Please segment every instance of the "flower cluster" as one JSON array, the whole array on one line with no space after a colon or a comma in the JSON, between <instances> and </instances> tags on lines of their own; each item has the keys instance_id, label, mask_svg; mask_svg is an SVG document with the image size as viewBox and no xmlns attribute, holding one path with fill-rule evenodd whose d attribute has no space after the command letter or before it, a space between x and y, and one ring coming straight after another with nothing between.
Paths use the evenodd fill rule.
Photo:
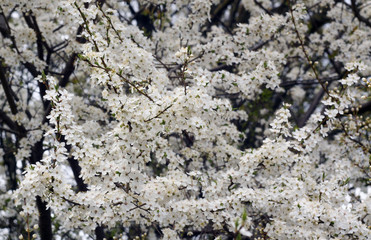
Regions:
<instances>
[{"instance_id":1,"label":"flower cluster","mask_svg":"<svg viewBox=\"0 0 371 240\"><path fill-rule=\"evenodd\" d=\"M6 179L6 187L0 189L1 217L17 220L20 238L40 233L41 240L52 234L76 238L80 235L95 235L97 239L114 235L123 239L191 239L240 239L244 237L254 239L371 239L370 194L370 140L371 118L366 114L370 112L370 26L368 1L250 1L183 0L107 1L17 1L4 0L0 4L0 79L3 87L0 91L0 157L0 180ZM38 222L38 228L31 229Z\"/></svg>"}]
</instances>

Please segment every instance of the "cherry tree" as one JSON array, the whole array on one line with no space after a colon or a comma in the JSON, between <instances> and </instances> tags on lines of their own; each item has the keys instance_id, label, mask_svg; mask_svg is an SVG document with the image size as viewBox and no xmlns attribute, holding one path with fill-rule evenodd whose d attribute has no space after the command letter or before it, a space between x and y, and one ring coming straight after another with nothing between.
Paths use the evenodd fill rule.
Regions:
<instances>
[{"instance_id":1,"label":"cherry tree","mask_svg":"<svg viewBox=\"0 0 371 240\"><path fill-rule=\"evenodd\" d=\"M0 226L2 239L292 239L371 239L371 211L370 184L371 144L369 131L371 127L371 3L366 0L139 0L67 0L51 1L1 0L0 5L0 101L1 211Z\"/></svg>"}]
</instances>

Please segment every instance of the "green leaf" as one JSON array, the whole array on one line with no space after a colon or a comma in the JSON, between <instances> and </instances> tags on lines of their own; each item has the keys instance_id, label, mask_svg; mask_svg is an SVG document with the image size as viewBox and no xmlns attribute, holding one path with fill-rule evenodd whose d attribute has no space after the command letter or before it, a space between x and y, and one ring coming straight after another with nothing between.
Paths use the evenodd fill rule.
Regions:
<instances>
[{"instance_id":1,"label":"green leaf","mask_svg":"<svg viewBox=\"0 0 371 240\"><path fill-rule=\"evenodd\" d=\"M348 178L341 183L340 186L344 186L348 184L350 180L349 176Z\"/></svg>"},{"instance_id":2,"label":"green leaf","mask_svg":"<svg viewBox=\"0 0 371 240\"><path fill-rule=\"evenodd\" d=\"M235 224L235 229L237 229L239 225L239 219L236 219Z\"/></svg>"},{"instance_id":3,"label":"green leaf","mask_svg":"<svg viewBox=\"0 0 371 240\"><path fill-rule=\"evenodd\" d=\"M246 222L247 218L247 212L245 208L244 211L242 215L242 218L243 222Z\"/></svg>"}]
</instances>

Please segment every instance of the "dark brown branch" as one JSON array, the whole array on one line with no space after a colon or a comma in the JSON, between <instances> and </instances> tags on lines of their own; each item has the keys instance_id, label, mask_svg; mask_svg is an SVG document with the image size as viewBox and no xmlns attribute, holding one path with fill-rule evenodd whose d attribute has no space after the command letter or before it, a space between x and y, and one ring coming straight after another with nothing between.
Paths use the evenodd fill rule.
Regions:
<instances>
[{"instance_id":1,"label":"dark brown branch","mask_svg":"<svg viewBox=\"0 0 371 240\"><path fill-rule=\"evenodd\" d=\"M0 78L5 94L11 110L12 114L16 114L17 113L17 109L16 104L11 93L11 89L7 80L4 69L1 62L0 63Z\"/></svg>"},{"instance_id":2,"label":"dark brown branch","mask_svg":"<svg viewBox=\"0 0 371 240\"><path fill-rule=\"evenodd\" d=\"M68 84L70 76L71 76L75 68L74 69L74 64L77 57L77 55L75 52L70 58L65 67L62 73L63 75L63 76L59 81L59 86L64 87ZM50 113L52 109L52 108L49 102L48 103L45 109L44 117L42 123L46 123L48 121L47 117Z\"/></svg>"},{"instance_id":3,"label":"dark brown branch","mask_svg":"<svg viewBox=\"0 0 371 240\"><path fill-rule=\"evenodd\" d=\"M155 116L151 118L144 121L144 122L148 122L156 118L157 118L165 112L170 108L171 108L173 104L170 105L163 110L161 111Z\"/></svg>"},{"instance_id":4,"label":"dark brown branch","mask_svg":"<svg viewBox=\"0 0 371 240\"><path fill-rule=\"evenodd\" d=\"M88 186L84 182L80 175L81 175L81 168L79 165L78 161L73 157L70 157L67 159L73 172L74 176L78 189L79 192L84 192L88 191ZM65 143L67 145L65 145L68 152L71 152L71 145L68 144L63 135L61 137L60 141Z\"/></svg>"},{"instance_id":5,"label":"dark brown branch","mask_svg":"<svg viewBox=\"0 0 371 240\"><path fill-rule=\"evenodd\" d=\"M76 58L77 58L77 54L75 53L73 53L66 64L65 68L64 69L62 75L63 73L63 78L59 81L59 85L62 87L65 87L69 81L69 79L75 68L74 66Z\"/></svg>"},{"instance_id":6,"label":"dark brown branch","mask_svg":"<svg viewBox=\"0 0 371 240\"><path fill-rule=\"evenodd\" d=\"M44 61L44 46L47 51L48 60L50 60L50 58L52 51L48 45L45 41L40 30L36 20L36 17L32 15L32 11L30 14L24 14L24 17L27 24L29 28L33 29L36 35L36 42L37 46L38 58L43 61ZM44 101L43 99L46 93L46 87L43 83L39 82L38 83L40 94L44 108L44 110L46 110L48 106L48 102Z\"/></svg>"},{"instance_id":7,"label":"dark brown branch","mask_svg":"<svg viewBox=\"0 0 371 240\"><path fill-rule=\"evenodd\" d=\"M225 70L229 72L233 70L233 66L225 65L227 64L223 64L218 66L217 66L211 69L208 70L211 72L219 71L221 70Z\"/></svg>"},{"instance_id":8,"label":"dark brown branch","mask_svg":"<svg viewBox=\"0 0 371 240\"><path fill-rule=\"evenodd\" d=\"M105 239L105 236L103 227L99 226L98 225L95 229L95 233L96 237L97 240L101 240Z\"/></svg>"},{"instance_id":9,"label":"dark brown branch","mask_svg":"<svg viewBox=\"0 0 371 240\"><path fill-rule=\"evenodd\" d=\"M225 0L218 5L212 10L212 14L211 21L212 23L217 21L222 15L223 13L233 1L234 0Z\"/></svg>"},{"instance_id":10,"label":"dark brown branch","mask_svg":"<svg viewBox=\"0 0 371 240\"><path fill-rule=\"evenodd\" d=\"M11 35L11 30L7 19L2 11L1 7L0 9L1 11L0 24L0 28L4 28L1 32L4 38L8 38L12 41L13 45L13 47L20 56L22 57L22 55L17 46L14 36ZM26 68L31 73L33 77L37 77L40 73L41 72L37 71L34 65L28 62L24 62L26 63L22 63Z\"/></svg>"},{"instance_id":11,"label":"dark brown branch","mask_svg":"<svg viewBox=\"0 0 371 240\"><path fill-rule=\"evenodd\" d=\"M31 74L34 77L36 77L41 74L36 68L34 65L28 62L27 62L23 64L26 68Z\"/></svg>"},{"instance_id":12,"label":"dark brown branch","mask_svg":"<svg viewBox=\"0 0 371 240\"><path fill-rule=\"evenodd\" d=\"M80 206L81 204L69 199L68 199L64 197L62 197L62 199L71 204L75 206Z\"/></svg>"},{"instance_id":13,"label":"dark brown branch","mask_svg":"<svg viewBox=\"0 0 371 240\"><path fill-rule=\"evenodd\" d=\"M68 40L64 40L64 41L57 44L51 47L52 52L57 52L65 48L65 46L66 48L69 42Z\"/></svg>"},{"instance_id":14,"label":"dark brown branch","mask_svg":"<svg viewBox=\"0 0 371 240\"><path fill-rule=\"evenodd\" d=\"M262 3L256 0L254 0L254 3L260 7L258 8L260 8L266 13L269 15L272 15L272 12L264 7Z\"/></svg>"},{"instance_id":15,"label":"dark brown branch","mask_svg":"<svg viewBox=\"0 0 371 240\"><path fill-rule=\"evenodd\" d=\"M241 1L239 0L235 0L232 5L231 7L229 20L228 21L227 26L229 29L232 28L234 23L235 23L236 16L237 10L238 12L239 6Z\"/></svg>"},{"instance_id":16,"label":"dark brown branch","mask_svg":"<svg viewBox=\"0 0 371 240\"><path fill-rule=\"evenodd\" d=\"M47 204L43 201L42 201L41 197L37 196L36 199L38 210L40 215L39 218L40 236L42 240L52 240L52 232L51 219L50 208L47 209Z\"/></svg>"},{"instance_id":17,"label":"dark brown branch","mask_svg":"<svg viewBox=\"0 0 371 240\"><path fill-rule=\"evenodd\" d=\"M146 203L140 204L141 205L137 204L139 205L135 204L137 203L131 202L136 206L128 210L129 212L135 210L135 209L139 209L149 212L149 210L147 209L141 208L146 205Z\"/></svg>"},{"instance_id":18,"label":"dark brown branch","mask_svg":"<svg viewBox=\"0 0 371 240\"><path fill-rule=\"evenodd\" d=\"M3 131L18 135L19 135L19 133L13 130L2 127L0 127L0 131Z\"/></svg>"},{"instance_id":19,"label":"dark brown branch","mask_svg":"<svg viewBox=\"0 0 371 240\"><path fill-rule=\"evenodd\" d=\"M80 175L81 175L81 166L80 168L78 161L74 158L69 156L68 161L73 172L74 176L78 189L79 190L77 191L84 192L88 191L88 186L84 182Z\"/></svg>"},{"instance_id":20,"label":"dark brown branch","mask_svg":"<svg viewBox=\"0 0 371 240\"><path fill-rule=\"evenodd\" d=\"M289 5L291 17L291 19L293 23L295 32L299 41L301 47L306 59L312 70L316 78L325 92L326 92L328 96L329 94L328 90L325 84L321 81L318 73L314 65L314 63L308 54L305 48L304 40L302 38L298 30L295 18L294 17L293 9L291 4L291 0L289 0Z\"/></svg>"},{"instance_id":21,"label":"dark brown branch","mask_svg":"<svg viewBox=\"0 0 371 240\"><path fill-rule=\"evenodd\" d=\"M371 27L371 21L360 14L360 9L359 11L358 5L355 0L351 0L351 7L353 12L355 16L359 21L364 23L369 27Z\"/></svg>"},{"instance_id":22,"label":"dark brown branch","mask_svg":"<svg viewBox=\"0 0 371 240\"><path fill-rule=\"evenodd\" d=\"M316 79L311 79L309 80L293 80L282 82L280 85L280 87L289 88L296 85L308 85L319 84L318 80ZM341 78L337 77L330 77L328 78L322 78L321 82L331 82L341 80Z\"/></svg>"},{"instance_id":23,"label":"dark brown branch","mask_svg":"<svg viewBox=\"0 0 371 240\"><path fill-rule=\"evenodd\" d=\"M371 101L368 102L363 104L362 104L357 113L359 114L363 114L363 113L371 111Z\"/></svg>"},{"instance_id":24,"label":"dark brown branch","mask_svg":"<svg viewBox=\"0 0 371 240\"><path fill-rule=\"evenodd\" d=\"M22 126L15 122L8 116L7 115L4 111L0 110L0 119L12 130L18 133L19 136L22 137L26 136L26 129Z\"/></svg>"},{"instance_id":25,"label":"dark brown branch","mask_svg":"<svg viewBox=\"0 0 371 240\"><path fill-rule=\"evenodd\" d=\"M3 36L4 38L8 38L10 34L10 29L6 18L3 11L2 10L0 6L0 32Z\"/></svg>"},{"instance_id":26,"label":"dark brown branch","mask_svg":"<svg viewBox=\"0 0 371 240\"><path fill-rule=\"evenodd\" d=\"M309 108L305 113L303 117L299 119L298 123L298 127L303 127L314 111L317 107L321 100L325 92L325 91L322 87L320 90L314 98Z\"/></svg>"}]
</instances>

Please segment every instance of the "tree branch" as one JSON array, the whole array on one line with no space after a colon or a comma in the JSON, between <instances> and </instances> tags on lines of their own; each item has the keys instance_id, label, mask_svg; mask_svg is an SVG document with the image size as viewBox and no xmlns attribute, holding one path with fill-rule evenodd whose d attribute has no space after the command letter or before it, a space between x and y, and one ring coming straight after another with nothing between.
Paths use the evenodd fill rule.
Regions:
<instances>
[{"instance_id":1,"label":"tree branch","mask_svg":"<svg viewBox=\"0 0 371 240\"><path fill-rule=\"evenodd\" d=\"M18 133L20 137L25 137L26 135L26 129L22 126L15 122L8 116L7 115L4 111L0 110L0 119L12 130Z\"/></svg>"},{"instance_id":2,"label":"tree branch","mask_svg":"<svg viewBox=\"0 0 371 240\"><path fill-rule=\"evenodd\" d=\"M63 77L59 82L59 86L64 87L66 86L69 81L69 79L75 68L74 65L75 61L77 57L77 54L75 53L73 53L66 64L65 68L64 69L62 75L63 73Z\"/></svg>"},{"instance_id":3,"label":"tree branch","mask_svg":"<svg viewBox=\"0 0 371 240\"><path fill-rule=\"evenodd\" d=\"M11 89L6 78L4 69L3 68L1 61L0 64L0 78L5 94L10 107L11 111L13 115L17 113L17 108L15 102L11 93Z\"/></svg>"},{"instance_id":4,"label":"tree branch","mask_svg":"<svg viewBox=\"0 0 371 240\"><path fill-rule=\"evenodd\" d=\"M40 215L39 218L40 236L42 240L52 240L52 232L51 219L50 208L47 209L47 204L43 201L42 201L41 197L37 196L36 199L36 201L38 209Z\"/></svg>"},{"instance_id":5,"label":"tree branch","mask_svg":"<svg viewBox=\"0 0 371 240\"><path fill-rule=\"evenodd\" d=\"M359 21L364 23L369 27L371 27L371 21L368 19L364 17L360 14L360 11L357 5L355 0L351 0L351 8L355 16Z\"/></svg>"},{"instance_id":6,"label":"tree branch","mask_svg":"<svg viewBox=\"0 0 371 240\"><path fill-rule=\"evenodd\" d=\"M320 90L314 98L309 108L305 113L303 117L299 119L298 124L298 128L303 127L314 111L317 107L321 100L325 92L324 88L321 88Z\"/></svg>"}]
</instances>

